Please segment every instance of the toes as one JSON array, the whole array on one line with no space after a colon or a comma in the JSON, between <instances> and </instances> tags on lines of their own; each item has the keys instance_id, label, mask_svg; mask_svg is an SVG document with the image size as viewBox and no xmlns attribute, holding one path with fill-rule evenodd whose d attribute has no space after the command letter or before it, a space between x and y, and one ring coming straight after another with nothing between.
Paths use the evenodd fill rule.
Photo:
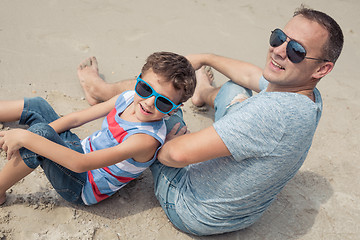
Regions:
<instances>
[{"instance_id":1,"label":"toes","mask_svg":"<svg viewBox=\"0 0 360 240\"><path fill-rule=\"evenodd\" d=\"M208 77L210 82L210 84L212 84L214 80L214 74L211 67L209 66L205 66L204 69L204 71Z\"/></svg>"},{"instance_id":2,"label":"toes","mask_svg":"<svg viewBox=\"0 0 360 240\"><path fill-rule=\"evenodd\" d=\"M93 56L92 58L91 56L92 66L93 67L98 71L98 64L97 60L95 56Z\"/></svg>"},{"instance_id":3,"label":"toes","mask_svg":"<svg viewBox=\"0 0 360 240\"><path fill-rule=\"evenodd\" d=\"M79 67L78 67L80 70L88 66L89 68L92 64L92 59L90 58L88 58L86 59L80 63Z\"/></svg>"},{"instance_id":4,"label":"toes","mask_svg":"<svg viewBox=\"0 0 360 240\"><path fill-rule=\"evenodd\" d=\"M89 59L92 61L92 65L97 65L97 60L95 56L94 56Z\"/></svg>"}]
</instances>

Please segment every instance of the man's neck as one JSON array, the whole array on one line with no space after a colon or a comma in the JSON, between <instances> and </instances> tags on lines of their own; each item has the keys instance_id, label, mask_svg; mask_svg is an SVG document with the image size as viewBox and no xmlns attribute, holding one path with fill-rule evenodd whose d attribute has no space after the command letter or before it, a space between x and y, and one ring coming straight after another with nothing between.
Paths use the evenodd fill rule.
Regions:
<instances>
[{"instance_id":1,"label":"man's neck","mask_svg":"<svg viewBox=\"0 0 360 240\"><path fill-rule=\"evenodd\" d=\"M294 87L279 87L270 83L269 84L266 91L269 92L289 92L296 93L304 95L308 97L313 101L315 102L314 90L315 86L312 88L298 89L300 88Z\"/></svg>"}]
</instances>

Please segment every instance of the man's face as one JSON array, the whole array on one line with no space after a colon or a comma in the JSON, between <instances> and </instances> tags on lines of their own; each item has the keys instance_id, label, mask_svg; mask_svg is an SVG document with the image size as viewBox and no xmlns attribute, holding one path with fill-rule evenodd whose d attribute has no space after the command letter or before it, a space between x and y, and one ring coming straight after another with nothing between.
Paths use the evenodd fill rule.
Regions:
<instances>
[{"instance_id":1,"label":"man's face","mask_svg":"<svg viewBox=\"0 0 360 240\"><path fill-rule=\"evenodd\" d=\"M294 63L289 60L286 53L286 49L288 42L284 42L283 44L277 47L270 47L268 52L267 59L263 74L266 79L280 90L289 91L295 91L298 89L302 89L307 86L310 87L319 80L314 78L315 74L323 62L315 60L305 59L299 63ZM300 43L305 48L307 53L306 56L316 58L323 58L322 53L322 48L328 37L328 33L322 26L299 15L290 20L283 30L288 37Z\"/></svg>"}]
</instances>

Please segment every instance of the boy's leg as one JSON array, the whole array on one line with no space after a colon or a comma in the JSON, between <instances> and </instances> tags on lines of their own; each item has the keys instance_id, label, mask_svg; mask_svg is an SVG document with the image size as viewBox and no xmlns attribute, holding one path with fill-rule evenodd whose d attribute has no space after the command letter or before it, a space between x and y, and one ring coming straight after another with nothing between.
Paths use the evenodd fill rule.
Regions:
<instances>
[{"instance_id":1,"label":"boy's leg","mask_svg":"<svg viewBox=\"0 0 360 240\"><path fill-rule=\"evenodd\" d=\"M82 204L81 193L86 180L87 173L76 173L52 161L22 147L19 151L21 155L23 162L30 168L34 169L40 165L49 181L52 185L56 191L60 195L66 200L73 203L77 203ZM62 139L55 131L55 130L45 123L39 123L31 126L28 130L39 135L48 139L49 140L82 153L82 149L81 147L80 140L75 134L71 134L71 132L67 131L66 139Z\"/></svg>"},{"instance_id":2,"label":"boy's leg","mask_svg":"<svg viewBox=\"0 0 360 240\"><path fill-rule=\"evenodd\" d=\"M125 80L114 83L107 83L101 78L99 74L98 65L97 61L95 57L91 57L84 60L78 67L77 72L80 83L84 91L86 99L90 105L94 105L100 102L106 101L116 95L121 93L125 91L134 89L136 81L134 77L134 79Z\"/></svg>"},{"instance_id":3,"label":"boy's leg","mask_svg":"<svg viewBox=\"0 0 360 240\"><path fill-rule=\"evenodd\" d=\"M1 172L0 187L0 203L5 201L5 191L18 181L27 175L40 164L49 180L60 195L70 202L78 203L82 203L81 197L81 190L86 178L86 173L77 174L72 172L57 164L34 153L24 148L21 148L19 158L22 161L9 161L14 164L7 164ZM49 104L41 98L24 99L24 108L20 120L20 124L26 124L30 126L28 130L55 142L70 148L81 153L82 151L79 138L74 134L69 131L61 134L64 140L47 124L55 120L59 117ZM14 175L14 178L9 178L9 175Z\"/></svg>"},{"instance_id":4,"label":"boy's leg","mask_svg":"<svg viewBox=\"0 0 360 240\"><path fill-rule=\"evenodd\" d=\"M11 160L7 161L5 165L1 171L0 172L0 205L4 203L6 199L6 191L10 188L16 183L26 176L31 173L34 169L28 167L24 162L19 153L19 151L17 151L17 152Z\"/></svg>"},{"instance_id":5,"label":"boy's leg","mask_svg":"<svg viewBox=\"0 0 360 240\"><path fill-rule=\"evenodd\" d=\"M12 101L0 101L0 122L14 122L19 120L23 110L24 104L24 100L16 100Z\"/></svg>"},{"instance_id":6,"label":"boy's leg","mask_svg":"<svg viewBox=\"0 0 360 240\"><path fill-rule=\"evenodd\" d=\"M6 122L19 120L21 124L25 124L32 125L36 123L43 122L48 123L58 118L58 116L51 107L44 99L40 98L34 98L30 99L11 101L0 101L0 121ZM0 171L0 204L4 203L6 198L6 194L5 193L10 187L33 171L36 167L30 167L26 164L24 162L19 152L19 150L14 157L9 161L5 164L4 168Z\"/></svg>"},{"instance_id":7,"label":"boy's leg","mask_svg":"<svg viewBox=\"0 0 360 240\"><path fill-rule=\"evenodd\" d=\"M47 124L52 122L59 118L59 116L54 110L48 102L44 99L40 97L36 97L34 98L25 98L24 101L23 111L21 115L19 123L22 124L26 125L31 126L38 123L45 123Z\"/></svg>"}]
</instances>

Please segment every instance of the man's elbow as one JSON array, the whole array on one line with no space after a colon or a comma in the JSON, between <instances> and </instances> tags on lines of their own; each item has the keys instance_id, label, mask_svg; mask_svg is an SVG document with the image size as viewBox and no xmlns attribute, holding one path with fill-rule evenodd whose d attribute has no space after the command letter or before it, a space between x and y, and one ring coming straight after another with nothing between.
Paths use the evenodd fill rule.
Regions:
<instances>
[{"instance_id":1,"label":"man's elbow","mask_svg":"<svg viewBox=\"0 0 360 240\"><path fill-rule=\"evenodd\" d=\"M189 165L189 160L184 152L178 148L166 152L160 151L158 156L158 160L163 164L170 167L181 168L186 166Z\"/></svg>"}]
</instances>

